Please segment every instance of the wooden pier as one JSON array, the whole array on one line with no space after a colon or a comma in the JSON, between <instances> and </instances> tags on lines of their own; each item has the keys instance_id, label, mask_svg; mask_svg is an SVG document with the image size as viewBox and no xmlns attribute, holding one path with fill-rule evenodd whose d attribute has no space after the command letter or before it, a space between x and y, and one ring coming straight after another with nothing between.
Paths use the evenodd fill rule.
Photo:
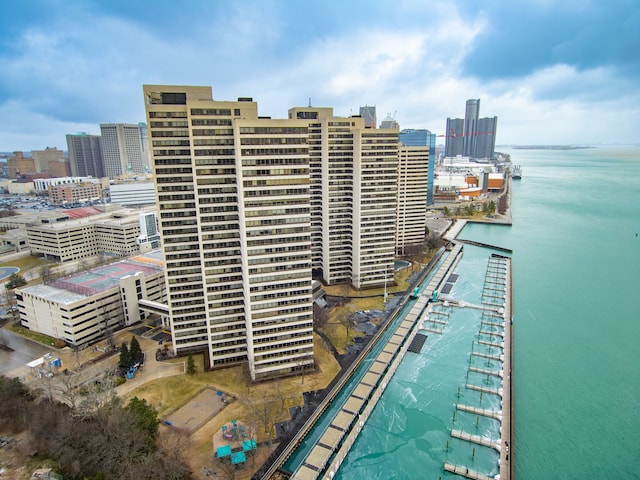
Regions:
<instances>
[{"instance_id":1,"label":"wooden pier","mask_svg":"<svg viewBox=\"0 0 640 480\"><path fill-rule=\"evenodd\" d=\"M467 405L461 404L456 404L457 409L465 412L472 413L494 419L500 421L502 420L502 414L500 411L496 411L487 409L483 409Z\"/></svg>"},{"instance_id":2,"label":"wooden pier","mask_svg":"<svg viewBox=\"0 0 640 480\"><path fill-rule=\"evenodd\" d=\"M502 370L498 371L496 371L485 369L470 366L468 369L471 372L479 373L484 375L488 375L495 376L501 378L503 377L503 372Z\"/></svg>"},{"instance_id":3,"label":"wooden pier","mask_svg":"<svg viewBox=\"0 0 640 480\"><path fill-rule=\"evenodd\" d=\"M335 474L346 456L406 353L412 347L418 347L413 343L420 330L433 331L422 326L428 314L441 313L448 317L447 311L431 312L432 307L429 303L432 298L432 292L440 287L443 280L456 265L462 250L462 245L456 245L437 271L425 290L428 294L419 295L410 310L399 323L382 349L339 410L332 412L333 417L317 442L306 454L297 468L291 474L290 478L298 480L314 480Z\"/></svg>"},{"instance_id":4,"label":"wooden pier","mask_svg":"<svg viewBox=\"0 0 640 480\"><path fill-rule=\"evenodd\" d=\"M471 355L487 359L499 361L504 361L504 356L502 355L493 355L484 353L476 352L471 352Z\"/></svg>"},{"instance_id":5,"label":"wooden pier","mask_svg":"<svg viewBox=\"0 0 640 480\"><path fill-rule=\"evenodd\" d=\"M492 448L498 451L501 449L500 442L480 436L470 434L461 430L451 429L451 437L457 438L484 446Z\"/></svg>"},{"instance_id":6,"label":"wooden pier","mask_svg":"<svg viewBox=\"0 0 640 480\"><path fill-rule=\"evenodd\" d=\"M465 466L456 465L445 462L444 465L444 470L473 480L493 480L493 478L480 473Z\"/></svg>"},{"instance_id":7,"label":"wooden pier","mask_svg":"<svg viewBox=\"0 0 640 480\"><path fill-rule=\"evenodd\" d=\"M503 395L503 389L497 389L479 386L472 384L468 384L468 383L465 385L467 389L473 390L485 393L492 394L502 397Z\"/></svg>"},{"instance_id":8,"label":"wooden pier","mask_svg":"<svg viewBox=\"0 0 640 480\"><path fill-rule=\"evenodd\" d=\"M495 343L483 340L478 340L478 343L483 345L491 347L495 347L499 348L504 349L504 342L502 343Z\"/></svg>"},{"instance_id":9,"label":"wooden pier","mask_svg":"<svg viewBox=\"0 0 640 480\"><path fill-rule=\"evenodd\" d=\"M504 333L500 332L496 332L484 330L480 330L479 333L480 334L486 335L489 336L497 336L503 338L504 338Z\"/></svg>"}]
</instances>

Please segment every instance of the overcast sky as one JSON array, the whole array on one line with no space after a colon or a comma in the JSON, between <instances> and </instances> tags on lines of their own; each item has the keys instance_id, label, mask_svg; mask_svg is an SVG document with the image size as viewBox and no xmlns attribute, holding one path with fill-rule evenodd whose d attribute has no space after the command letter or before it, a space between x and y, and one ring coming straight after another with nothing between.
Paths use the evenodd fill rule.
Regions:
<instances>
[{"instance_id":1,"label":"overcast sky","mask_svg":"<svg viewBox=\"0 0 640 480\"><path fill-rule=\"evenodd\" d=\"M99 123L136 123L145 120L141 84L211 85L215 99L231 100L248 95L258 102L259 114L281 119L293 105L333 106L337 115L357 114L361 105L377 105L378 122L391 113L403 128L426 128L443 135L447 117L463 117L466 99L481 98L480 116L498 116L497 144L640 143L640 2L636 0L527 0L407 1L295 0L283 1L1 0L0 11L0 151L28 150L54 146L66 150L65 134L78 132L99 133Z\"/></svg>"}]
</instances>

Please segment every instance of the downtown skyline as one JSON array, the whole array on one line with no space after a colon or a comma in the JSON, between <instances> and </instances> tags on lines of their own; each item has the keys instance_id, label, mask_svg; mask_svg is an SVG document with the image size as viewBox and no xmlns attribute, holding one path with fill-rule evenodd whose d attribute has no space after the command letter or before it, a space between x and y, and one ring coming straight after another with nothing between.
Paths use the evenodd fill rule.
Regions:
<instances>
[{"instance_id":1,"label":"downtown skyline","mask_svg":"<svg viewBox=\"0 0 640 480\"><path fill-rule=\"evenodd\" d=\"M446 117L463 117L464 100L481 97L484 111L501 119L496 144L634 143L640 128L637 49L640 45L640 6L630 0L606 2L523 1L514 6L505 2L400 2L391 7L387 2L267 2L193 1L176 10L170 2L12 1L3 2L0 24L0 58L3 68L0 84L0 151L42 149L48 146L65 147L65 134L78 132L99 133L99 123L136 123L144 119L144 106L140 99L143 83L212 85L215 100L228 100L248 96L260 103L259 115L286 118L288 108L308 105L333 107L337 116L357 115L360 106L376 104L379 123L390 113L403 128L426 128L444 135Z\"/></svg>"}]
</instances>

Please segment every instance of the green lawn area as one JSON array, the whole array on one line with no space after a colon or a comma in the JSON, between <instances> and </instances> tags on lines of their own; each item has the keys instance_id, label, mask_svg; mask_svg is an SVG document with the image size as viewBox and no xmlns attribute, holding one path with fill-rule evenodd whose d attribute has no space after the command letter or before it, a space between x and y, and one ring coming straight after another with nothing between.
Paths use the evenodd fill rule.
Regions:
<instances>
[{"instance_id":1,"label":"green lawn area","mask_svg":"<svg viewBox=\"0 0 640 480\"><path fill-rule=\"evenodd\" d=\"M315 357L318 368L317 372L254 384L247 382L247 374L238 366L203 373L203 356L199 354L193 356L198 374L190 375L181 375L154 380L143 385L127 395L125 401L134 396L145 399L157 409L160 418L164 418L185 404L205 388L212 387L233 395L237 399L224 409L226 421L230 418L247 419L250 415L246 402L247 397L257 402L263 399L283 398L285 416L288 416L288 407L303 404L302 392L325 388L340 370L340 366L318 336L314 340ZM173 361L186 362L186 356ZM214 428L219 428L225 421L221 418L219 424ZM261 442L263 436L259 436Z\"/></svg>"},{"instance_id":2,"label":"green lawn area","mask_svg":"<svg viewBox=\"0 0 640 480\"><path fill-rule=\"evenodd\" d=\"M49 346L53 346L56 341L56 339L47 335L37 332L30 330L19 325L6 325L5 328L25 337L29 338L45 345Z\"/></svg>"},{"instance_id":3,"label":"green lawn area","mask_svg":"<svg viewBox=\"0 0 640 480\"><path fill-rule=\"evenodd\" d=\"M0 267L15 267L20 268L20 273L23 273L28 270L48 264L53 263L39 258L35 256L26 256L5 262L0 263Z\"/></svg>"}]
</instances>

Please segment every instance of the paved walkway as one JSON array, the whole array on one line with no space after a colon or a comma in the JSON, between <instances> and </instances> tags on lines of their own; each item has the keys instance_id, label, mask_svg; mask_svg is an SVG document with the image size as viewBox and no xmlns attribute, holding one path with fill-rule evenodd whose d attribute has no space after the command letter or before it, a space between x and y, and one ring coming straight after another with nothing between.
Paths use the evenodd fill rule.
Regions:
<instances>
[{"instance_id":1,"label":"paved walkway","mask_svg":"<svg viewBox=\"0 0 640 480\"><path fill-rule=\"evenodd\" d=\"M6 373L7 377L18 377L29 386L45 388L59 400L64 402L66 398L61 394L71 385L78 386L99 378L106 372L115 372L119 359L119 354L116 350L110 355L104 353L105 341L100 343L81 351L75 351L69 348L56 349L44 345L42 349L59 357L62 362L61 371L68 370L72 375L57 374L50 378L38 378L34 377L30 368L25 364ZM156 341L135 335L145 356L145 364L138 372L134 378L127 381L115 389L118 396L124 396L147 382L160 378L183 374L185 370L185 362L160 362L155 359L155 352L159 347ZM114 342L117 350L123 342L129 343L134 335L128 328L114 334Z\"/></svg>"}]
</instances>

